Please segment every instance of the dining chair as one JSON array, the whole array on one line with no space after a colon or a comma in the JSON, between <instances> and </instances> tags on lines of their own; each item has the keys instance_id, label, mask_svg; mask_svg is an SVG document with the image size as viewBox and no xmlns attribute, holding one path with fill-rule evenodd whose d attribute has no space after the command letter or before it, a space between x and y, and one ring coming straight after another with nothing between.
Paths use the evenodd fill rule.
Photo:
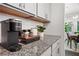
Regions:
<instances>
[{"instance_id":1,"label":"dining chair","mask_svg":"<svg viewBox=\"0 0 79 59\"><path fill-rule=\"evenodd\" d=\"M79 34L75 40L74 41L75 45L75 49L76 51L78 46L79 40Z\"/></svg>"},{"instance_id":2,"label":"dining chair","mask_svg":"<svg viewBox=\"0 0 79 59\"><path fill-rule=\"evenodd\" d=\"M70 45L70 48L72 48L72 40L70 36L69 37L69 33L67 33L67 45L71 44Z\"/></svg>"}]
</instances>

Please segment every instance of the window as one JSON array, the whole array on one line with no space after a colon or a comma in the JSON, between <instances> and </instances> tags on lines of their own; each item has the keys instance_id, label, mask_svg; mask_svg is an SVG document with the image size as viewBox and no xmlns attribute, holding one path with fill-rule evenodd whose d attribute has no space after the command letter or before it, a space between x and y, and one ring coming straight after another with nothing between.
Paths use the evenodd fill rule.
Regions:
<instances>
[{"instance_id":1,"label":"window","mask_svg":"<svg viewBox=\"0 0 79 59\"><path fill-rule=\"evenodd\" d=\"M72 30L72 22L65 22L65 32L71 32Z\"/></svg>"},{"instance_id":2,"label":"window","mask_svg":"<svg viewBox=\"0 0 79 59\"><path fill-rule=\"evenodd\" d=\"M77 32L79 32L79 21L77 21Z\"/></svg>"}]
</instances>

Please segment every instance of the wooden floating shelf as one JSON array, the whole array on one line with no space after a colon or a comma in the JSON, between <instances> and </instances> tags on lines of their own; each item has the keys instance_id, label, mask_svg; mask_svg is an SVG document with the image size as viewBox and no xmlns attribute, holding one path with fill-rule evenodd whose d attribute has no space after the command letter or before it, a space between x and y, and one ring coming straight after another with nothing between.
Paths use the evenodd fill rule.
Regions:
<instances>
[{"instance_id":1,"label":"wooden floating shelf","mask_svg":"<svg viewBox=\"0 0 79 59\"><path fill-rule=\"evenodd\" d=\"M49 23L51 21L48 21L48 20L38 16L34 16L33 14L27 12L23 12L23 11L16 8L11 7L13 8L7 7L7 4L6 6L4 5L0 5L0 13L3 13L15 16L20 17L27 19L32 20L43 23Z\"/></svg>"}]
</instances>

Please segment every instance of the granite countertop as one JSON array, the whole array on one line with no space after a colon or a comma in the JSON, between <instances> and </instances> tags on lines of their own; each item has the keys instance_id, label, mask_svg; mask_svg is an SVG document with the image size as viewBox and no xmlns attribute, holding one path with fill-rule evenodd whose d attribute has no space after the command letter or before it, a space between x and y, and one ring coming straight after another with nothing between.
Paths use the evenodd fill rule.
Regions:
<instances>
[{"instance_id":1,"label":"granite countertop","mask_svg":"<svg viewBox=\"0 0 79 59\"><path fill-rule=\"evenodd\" d=\"M1 47L0 48L0 56L39 56L45 51L53 44L59 39L60 39L60 36L46 35L44 36L44 40L41 40L41 39L37 41L27 44L24 44L20 43L22 46L21 50L16 52L11 52Z\"/></svg>"}]
</instances>

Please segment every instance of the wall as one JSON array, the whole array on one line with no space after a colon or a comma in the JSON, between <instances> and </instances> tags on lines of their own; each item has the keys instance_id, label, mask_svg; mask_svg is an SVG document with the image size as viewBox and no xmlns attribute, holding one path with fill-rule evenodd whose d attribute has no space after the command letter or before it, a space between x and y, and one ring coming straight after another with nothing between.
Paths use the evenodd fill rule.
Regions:
<instances>
[{"instance_id":1,"label":"wall","mask_svg":"<svg viewBox=\"0 0 79 59\"><path fill-rule=\"evenodd\" d=\"M38 16L40 16L49 20L49 18L51 7L50 8L51 4L52 3L38 3Z\"/></svg>"},{"instance_id":2,"label":"wall","mask_svg":"<svg viewBox=\"0 0 79 59\"><path fill-rule=\"evenodd\" d=\"M50 21L52 22L47 25L46 34L48 34L51 35L49 34L53 35L57 35L61 36L61 50L60 48L61 52L61 55L64 55L64 4L62 3L55 3L51 4L51 16Z\"/></svg>"},{"instance_id":3,"label":"wall","mask_svg":"<svg viewBox=\"0 0 79 59\"><path fill-rule=\"evenodd\" d=\"M33 21L26 19L18 17L13 16L6 14L0 13L0 21L2 21L6 20L10 18L12 18L22 21L22 29L28 29L36 27L36 25L42 25L44 24L34 21ZM1 41L1 23L0 25L0 43Z\"/></svg>"}]
</instances>

